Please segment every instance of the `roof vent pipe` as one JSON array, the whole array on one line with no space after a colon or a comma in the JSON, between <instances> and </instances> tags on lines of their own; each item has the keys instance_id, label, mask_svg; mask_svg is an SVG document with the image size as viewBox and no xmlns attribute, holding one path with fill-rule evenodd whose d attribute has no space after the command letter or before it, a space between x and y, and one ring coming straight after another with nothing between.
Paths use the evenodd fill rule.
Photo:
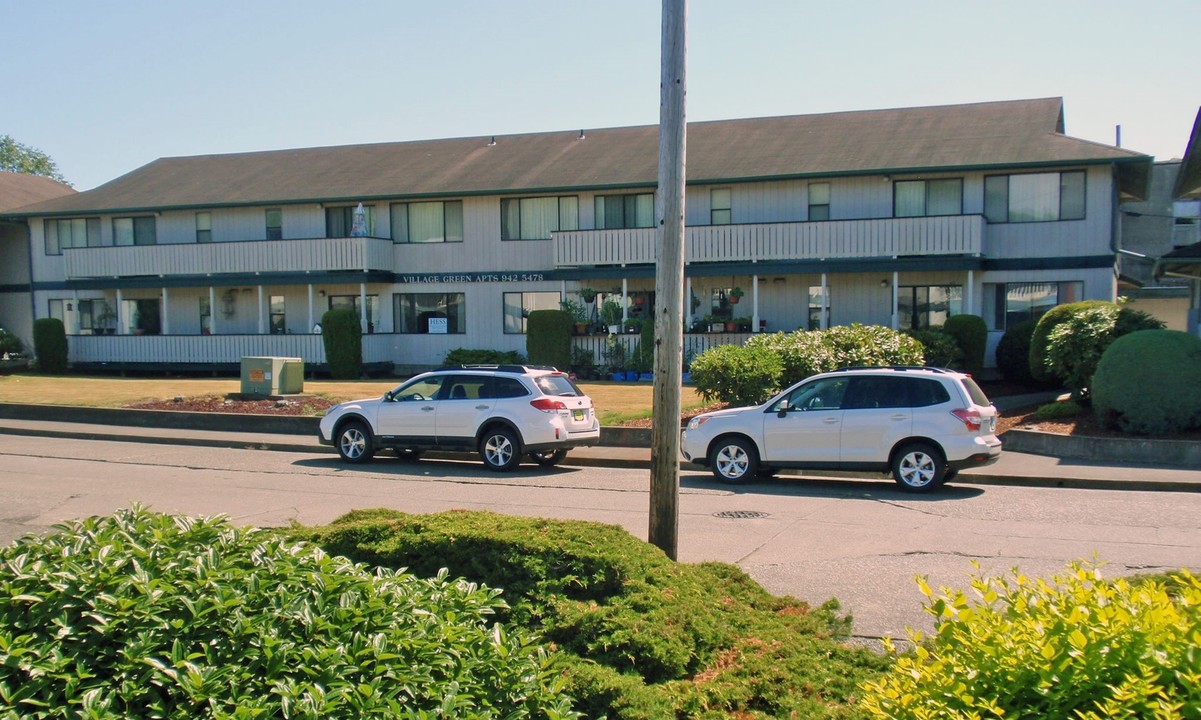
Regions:
<instances>
[{"instance_id":1,"label":"roof vent pipe","mask_svg":"<svg viewBox=\"0 0 1201 720\"><path fill-rule=\"evenodd\" d=\"M1115 126L1115 143L1116 147L1121 148L1122 146L1121 129L1121 125L1119 124Z\"/></svg>"},{"instance_id":2,"label":"roof vent pipe","mask_svg":"<svg viewBox=\"0 0 1201 720\"><path fill-rule=\"evenodd\" d=\"M581 140L585 139L585 133L583 129L581 129L579 135L577 139Z\"/></svg>"}]
</instances>

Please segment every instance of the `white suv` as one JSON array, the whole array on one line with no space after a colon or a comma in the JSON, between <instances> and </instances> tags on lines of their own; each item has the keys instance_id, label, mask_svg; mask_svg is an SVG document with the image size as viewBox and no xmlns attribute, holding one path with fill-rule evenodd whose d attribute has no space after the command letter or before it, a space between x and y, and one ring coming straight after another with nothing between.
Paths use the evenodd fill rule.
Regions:
<instances>
[{"instance_id":1,"label":"white suv","mask_svg":"<svg viewBox=\"0 0 1201 720\"><path fill-rule=\"evenodd\" d=\"M681 451L686 460L710 467L719 480L736 483L758 475L769 476L780 468L875 471L890 472L903 490L926 493L954 476L962 468L991 464L999 458L1002 444L995 434L997 412L978 385L966 374L934 368L902 367L848 368L809 377L757 407L727 409L693 417L682 434Z\"/></svg>"},{"instance_id":2,"label":"white suv","mask_svg":"<svg viewBox=\"0 0 1201 720\"><path fill-rule=\"evenodd\" d=\"M591 401L565 374L552 368L509 365L447 367L418 375L379 398L352 401L331 407L319 424L319 442L334 446L342 459L353 464L369 461L378 448L393 448L402 457L417 458L426 450L478 451L486 467L497 472L515 468L526 453L541 466L552 466L560 462L571 447L597 445L601 429Z\"/></svg>"}]
</instances>

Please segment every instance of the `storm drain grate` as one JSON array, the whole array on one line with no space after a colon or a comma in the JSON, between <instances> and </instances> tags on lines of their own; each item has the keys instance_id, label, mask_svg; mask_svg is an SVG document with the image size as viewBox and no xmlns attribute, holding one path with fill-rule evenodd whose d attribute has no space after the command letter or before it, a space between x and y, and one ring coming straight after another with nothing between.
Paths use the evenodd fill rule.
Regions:
<instances>
[{"instance_id":1,"label":"storm drain grate","mask_svg":"<svg viewBox=\"0 0 1201 720\"><path fill-rule=\"evenodd\" d=\"M768 513L757 511L734 510L732 511L723 511L714 513L715 517L730 519L748 519L769 517Z\"/></svg>"}]
</instances>

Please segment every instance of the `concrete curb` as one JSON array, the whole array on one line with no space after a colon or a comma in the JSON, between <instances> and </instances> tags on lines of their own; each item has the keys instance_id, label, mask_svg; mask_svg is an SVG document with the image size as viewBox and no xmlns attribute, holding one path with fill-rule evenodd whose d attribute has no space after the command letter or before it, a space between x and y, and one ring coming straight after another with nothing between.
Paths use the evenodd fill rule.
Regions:
<instances>
[{"instance_id":1,"label":"concrete curb","mask_svg":"<svg viewBox=\"0 0 1201 720\"><path fill-rule=\"evenodd\" d=\"M1158 465L1193 469L1201 467L1201 442L1136 438L1070 436L1038 431L1013 429L1004 434L1004 450L1051 456L1068 459L1079 459L1102 463Z\"/></svg>"}]
</instances>

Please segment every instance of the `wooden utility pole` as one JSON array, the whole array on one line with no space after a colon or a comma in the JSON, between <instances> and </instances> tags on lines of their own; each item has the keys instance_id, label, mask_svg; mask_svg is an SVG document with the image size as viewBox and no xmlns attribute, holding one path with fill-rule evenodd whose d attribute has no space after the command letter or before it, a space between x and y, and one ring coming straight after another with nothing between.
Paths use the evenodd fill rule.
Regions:
<instances>
[{"instance_id":1,"label":"wooden utility pole","mask_svg":"<svg viewBox=\"0 0 1201 720\"><path fill-rule=\"evenodd\" d=\"M686 121L686 30L687 0L662 0L661 94L658 187L656 214L658 225L658 248L656 264L654 383L650 500L649 541L675 560L678 554L679 450L680 438L684 264Z\"/></svg>"}]
</instances>

